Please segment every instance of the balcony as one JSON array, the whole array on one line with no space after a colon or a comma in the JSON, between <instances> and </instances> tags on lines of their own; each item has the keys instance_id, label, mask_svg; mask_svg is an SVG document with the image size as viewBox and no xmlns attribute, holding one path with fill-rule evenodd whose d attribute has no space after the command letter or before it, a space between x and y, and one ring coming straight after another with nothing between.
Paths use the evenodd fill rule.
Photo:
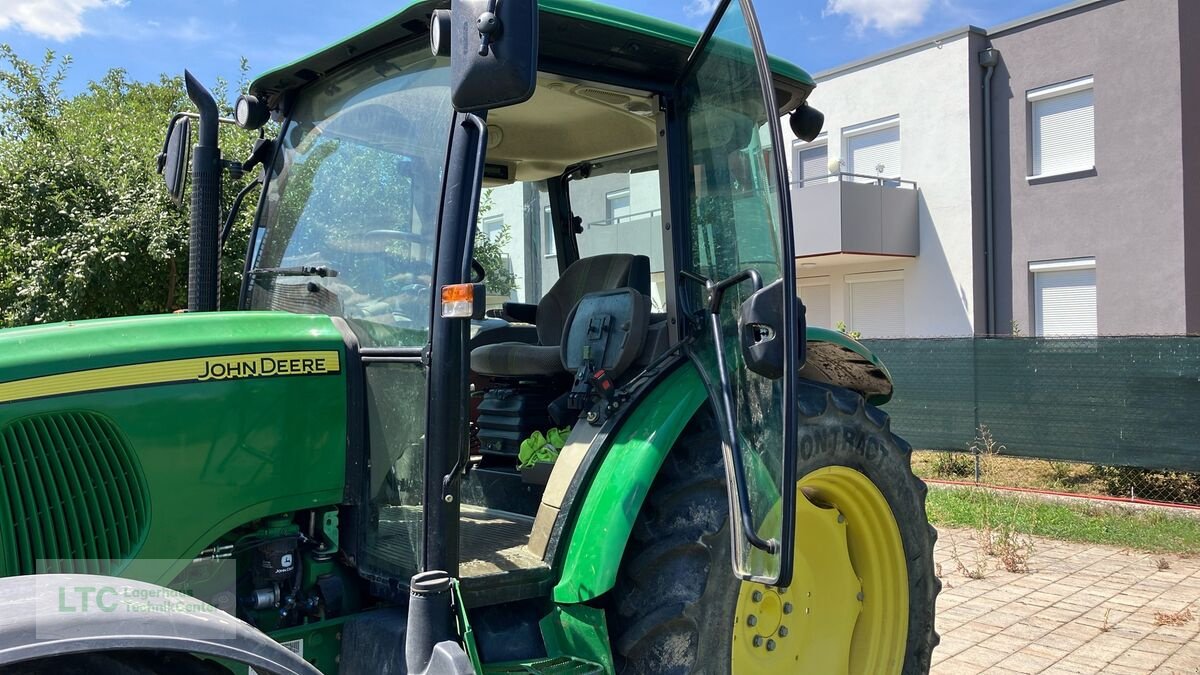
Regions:
<instances>
[{"instance_id":1,"label":"balcony","mask_svg":"<svg viewBox=\"0 0 1200 675\"><path fill-rule=\"evenodd\" d=\"M817 264L863 262L880 257L916 257L919 252L918 188L915 182L844 173L796 182L790 187L795 223L796 256Z\"/></svg>"}]
</instances>

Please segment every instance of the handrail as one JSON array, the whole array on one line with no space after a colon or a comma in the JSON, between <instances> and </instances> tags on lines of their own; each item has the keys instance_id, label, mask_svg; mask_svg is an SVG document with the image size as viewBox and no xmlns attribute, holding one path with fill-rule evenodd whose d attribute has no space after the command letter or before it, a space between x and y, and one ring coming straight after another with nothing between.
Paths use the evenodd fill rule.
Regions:
<instances>
[{"instance_id":1,"label":"handrail","mask_svg":"<svg viewBox=\"0 0 1200 675\"><path fill-rule=\"evenodd\" d=\"M843 182L845 178L862 179L872 182L880 186L890 186L908 185L912 189L917 189L917 184L915 181L892 178L881 176L875 176L846 172L839 172L798 180L791 183L792 186L804 187L806 183L825 182ZM837 181L829 181L830 178L835 178Z\"/></svg>"}]
</instances>

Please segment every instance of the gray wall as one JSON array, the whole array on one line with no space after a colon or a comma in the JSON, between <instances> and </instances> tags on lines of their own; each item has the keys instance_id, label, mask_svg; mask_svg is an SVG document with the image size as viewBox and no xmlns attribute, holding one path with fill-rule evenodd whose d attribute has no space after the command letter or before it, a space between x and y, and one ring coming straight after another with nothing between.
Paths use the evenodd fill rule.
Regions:
<instances>
[{"instance_id":1,"label":"gray wall","mask_svg":"<svg viewBox=\"0 0 1200 675\"><path fill-rule=\"evenodd\" d=\"M1180 33L1187 33L1189 38L1180 40L1182 119L1191 121L1189 125L1184 127L1182 143L1184 172L1183 177L1185 223L1186 287L1187 333L1200 334L1200 41L1195 38L1196 31L1200 29L1200 3L1193 0L1179 0Z\"/></svg>"},{"instance_id":2,"label":"gray wall","mask_svg":"<svg viewBox=\"0 0 1200 675\"><path fill-rule=\"evenodd\" d=\"M1014 318L1026 335L1032 333L1029 261L1091 256L1096 258L1098 325L1101 334L1173 334L1187 331L1185 304L1185 258L1180 56L1180 4L1197 5L1196 0L1116 0L1091 5L990 35L991 44L1003 54L992 84L996 166L997 328L1001 333ZM1096 175L1029 185L1026 180L1028 161L1028 115L1025 91L1090 75L1095 77ZM1197 301L1197 269L1190 276L1193 303ZM1188 100L1196 107L1194 64ZM1195 27L1195 6L1183 11ZM1200 207L1193 195L1189 206ZM1194 131L1189 147L1195 151Z\"/></svg>"}]
</instances>

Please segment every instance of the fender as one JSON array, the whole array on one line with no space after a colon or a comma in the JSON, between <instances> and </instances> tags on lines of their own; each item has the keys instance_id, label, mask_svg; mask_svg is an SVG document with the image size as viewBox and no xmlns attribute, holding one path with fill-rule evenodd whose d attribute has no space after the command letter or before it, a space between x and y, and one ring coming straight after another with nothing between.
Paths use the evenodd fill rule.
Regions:
<instances>
[{"instance_id":1,"label":"fender","mask_svg":"<svg viewBox=\"0 0 1200 675\"><path fill-rule=\"evenodd\" d=\"M559 580L553 591L553 601L565 604L579 603L595 598L611 589L614 585L626 544L646 496L667 454L700 407L707 401L708 393L700 374L689 360L673 370L637 403L637 407L614 433L612 441L576 511L574 524L560 550L565 550Z\"/></svg>"},{"instance_id":2,"label":"fender","mask_svg":"<svg viewBox=\"0 0 1200 675\"><path fill-rule=\"evenodd\" d=\"M806 379L847 388L862 395L868 403L878 406L885 404L891 399L894 387L890 373L881 360L867 347L848 335L832 329L809 326L805 331L808 345L806 362L800 372L800 377Z\"/></svg>"},{"instance_id":3,"label":"fender","mask_svg":"<svg viewBox=\"0 0 1200 675\"><path fill-rule=\"evenodd\" d=\"M105 576L78 574L45 574L0 578L0 669L28 660L68 654L112 650L151 650L185 652L235 661L275 675L321 675L317 669L252 626L212 606L187 597L190 611L179 611L170 605L181 601L179 593L158 585ZM74 605L64 608L62 591L80 588L103 591L91 595L94 603L90 612Z\"/></svg>"},{"instance_id":4,"label":"fender","mask_svg":"<svg viewBox=\"0 0 1200 675\"><path fill-rule=\"evenodd\" d=\"M559 580L552 592L555 603L574 604L596 598L614 587L624 550L646 496L666 456L691 419L708 398L707 389L698 371L689 360L672 371L639 402L637 408L617 429L580 505L576 506L574 522L559 550L565 550ZM824 328L807 327L808 358L800 377L841 386L857 392L876 406L889 401L893 390L891 376L880 359L861 343L840 332Z\"/></svg>"}]
</instances>

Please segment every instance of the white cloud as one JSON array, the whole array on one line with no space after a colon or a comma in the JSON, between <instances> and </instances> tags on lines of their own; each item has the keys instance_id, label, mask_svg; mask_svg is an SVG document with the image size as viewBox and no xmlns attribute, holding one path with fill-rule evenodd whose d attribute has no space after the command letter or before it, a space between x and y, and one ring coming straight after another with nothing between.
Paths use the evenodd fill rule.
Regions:
<instances>
[{"instance_id":1,"label":"white cloud","mask_svg":"<svg viewBox=\"0 0 1200 675\"><path fill-rule=\"evenodd\" d=\"M0 31L13 26L34 35L59 41L66 41L87 31L83 21L83 13L93 9L124 6L126 0L0 0Z\"/></svg>"},{"instance_id":2,"label":"white cloud","mask_svg":"<svg viewBox=\"0 0 1200 675\"><path fill-rule=\"evenodd\" d=\"M923 22L933 0L828 0L824 15L843 15L849 17L854 30L861 33L871 29L893 34L905 29L917 26Z\"/></svg>"},{"instance_id":3,"label":"white cloud","mask_svg":"<svg viewBox=\"0 0 1200 675\"><path fill-rule=\"evenodd\" d=\"M684 7L684 12L687 16L694 17L701 17L707 20L715 12L720 0L690 0Z\"/></svg>"}]
</instances>

